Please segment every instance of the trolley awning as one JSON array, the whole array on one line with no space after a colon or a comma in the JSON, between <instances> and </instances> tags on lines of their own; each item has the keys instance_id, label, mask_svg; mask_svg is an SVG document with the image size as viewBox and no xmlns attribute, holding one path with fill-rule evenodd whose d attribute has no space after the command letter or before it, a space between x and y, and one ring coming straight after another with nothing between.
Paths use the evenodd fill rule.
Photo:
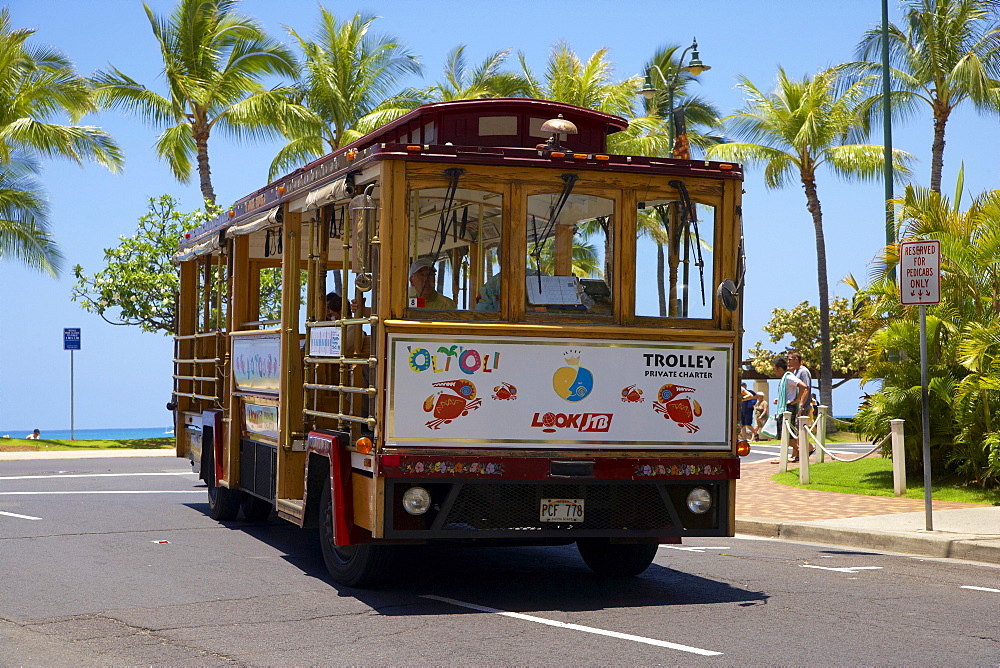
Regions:
<instances>
[{"instance_id":1,"label":"trolley awning","mask_svg":"<svg viewBox=\"0 0 1000 668\"><path fill-rule=\"evenodd\" d=\"M278 206L247 220L226 229L226 235L228 239L237 236L246 235L282 222L281 206Z\"/></svg>"},{"instance_id":2,"label":"trolley awning","mask_svg":"<svg viewBox=\"0 0 1000 668\"><path fill-rule=\"evenodd\" d=\"M201 240L189 247L178 251L171 258L174 263L184 262L201 256L209 254L221 248L222 244L222 234L218 231L214 231Z\"/></svg>"},{"instance_id":3,"label":"trolley awning","mask_svg":"<svg viewBox=\"0 0 1000 668\"><path fill-rule=\"evenodd\" d=\"M342 178L308 193L305 198L301 198L292 202L289 207L292 212L305 212L321 208L323 206L339 200L343 200L349 198L346 180Z\"/></svg>"}]
</instances>

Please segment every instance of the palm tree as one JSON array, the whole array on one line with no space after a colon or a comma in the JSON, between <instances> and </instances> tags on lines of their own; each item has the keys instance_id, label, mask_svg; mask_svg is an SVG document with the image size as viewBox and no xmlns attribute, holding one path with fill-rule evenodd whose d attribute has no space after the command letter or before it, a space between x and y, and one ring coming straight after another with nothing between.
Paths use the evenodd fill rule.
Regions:
<instances>
[{"instance_id":1,"label":"palm tree","mask_svg":"<svg viewBox=\"0 0 1000 668\"><path fill-rule=\"evenodd\" d=\"M469 99L512 97L527 95L530 91L530 86L527 80L522 76L500 70L510 53L509 49L498 51L488 55L478 67L470 70L465 57L466 44L453 48L446 57L444 71L444 81L435 84L421 91L421 96L430 101L436 102Z\"/></svg>"},{"instance_id":2,"label":"palm tree","mask_svg":"<svg viewBox=\"0 0 1000 668\"><path fill-rule=\"evenodd\" d=\"M640 82L638 76L619 81L613 81L613 64L606 59L608 48L598 49L585 63L563 42L559 42L552 49L544 75L541 80L533 74L527 64L523 52L519 56L523 75L528 85L528 96L565 103L626 117L633 116L633 105Z\"/></svg>"},{"instance_id":3,"label":"palm tree","mask_svg":"<svg viewBox=\"0 0 1000 668\"><path fill-rule=\"evenodd\" d=\"M894 201L900 216L900 237L910 239L935 239L941 242L941 279L940 304L928 307L926 315L932 420L932 457L950 469L982 484L1000 480L1000 272L995 258L1000 254L1000 190L988 191L975 198L965 212L959 207L962 185L960 178L954 202L927 188L908 186L903 196ZM921 415L921 386L919 368L919 328L915 306L900 306L895 274L899 259L899 244L888 245L874 266L871 284L859 290L856 309L860 317L879 320L881 326L867 349L865 379L880 378L882 387L859 417L859 424L869 436L888 433L890 418L905 418L918 434ZM920 462L919 437L908 441L908 461L912 466ZM889 348L905 354L891 359L884 353Z\"/></svg>"},{"instance_id":4,"label":"palm tree","mask_svg":"<svg viewBox=\"0 0 1000 668\"><path fill-rule=\"evenodd\" d=\"M859 80L838 93L838 74L836 69L829 69L798 81L790 79L783 69L779 69L776 89L771 93L763 93L745 77L740 77L738 85L747 95L744 109L722 120L730 123L734 134L747 141L718 144L707 149L708 157L764 165L765 186L775 189L787 185L795 175L805 190L807 209L811 213L816 242L821 346L820 393L822 402L832 407L832 372L830 330L830 306L823 220L816 179L819 168L825 166L847 179L877 180L883 164L883 146L854 143L863 125L860 110L871 82L870 78ZM909 155L896 149L892 158L897 175L908 174Z\"/></svg>"},{"instance_id":5,"label":"palm tree","mask_svg":"<svg viewBox=\"0 0 1000 668\"><path fill-rule=\"evenodd\" d=\"M699 78L680 70L681 64L678 58L678 46L672 45L659 48L644 66L644 71L649 72L651 84L658 92L651 100L643 100L643 116L630 119L629 129L609 136L609 150L622 154L653 156L671 156L674 148L668 145L669 132L666 125L670 122L667 82L663 80L664 75L671 80L677 74L673 97L675 108L683 109L684 119L690 144L701 150L723 141L721 136L709 133L718 126L721 114L717 108L703 97L691 94L688 89Z\"/></svg>"},{"instance_id":6,"label":"palm tree","mask_svg":"<svg viewBox=\"0 0 1000 668\"><path fill-rule=\"evenodd\" d=\"M181 183L189 182L192 171L192 157L196 157L201 192L206 201L215 204L208 150L210 135L216 127L237 137L259 137L273 132L279 122L286 127L308 123L310 117L303 109L291 103L284 88L265 89L260 80L270 75L295 75L295 62L292 53L282 44L268 37L256 21L235 13L237 0L181 0L169 18L158 17L148 5L144 7L158 45L169 92L164 97L115 69L97 72L93 79L98 99L110 107L123 109L165 129L156 141L157 152Z\"/></svg>"},{"instance_id":7,"label":"palm tree","mask_svg":"<svg viewBox=\"0 0 1000 668\"><path fill-rule=\"evenodd\" d=\"M351 20L339 22L333 14L321 7L320 22L313 39L304 38L289 27L289 32L297 41L305 57L296 86L296 98L311 111L316 123L310 126L297 125L282 130L289 142L273 160L270 170L270 177L341 147L406 113L420 103L412 96L400 95L398 83L404 76L421 72L420 62L397 38L385 35L376 36L368 33L377 17L357 12Z\"/></svg>"},{"instance_id":8,"label":"palm tree","mask_svg":"<svg viewBox=\"0 0 1000 668\"><path fill-rule=\"evenodd\" d=\"M23 159L15 159L0 165L0 259L12 257L35 269L57 276L63 256L48 230L47 219L48 211L43 192L34 177L38 165Z\"/></svg>"},{"instance_id":9,"label":"palm tree","mask_svg":"<svg viewBox=\"0 0 1000 668\"><path fill-rule=\"evenodd\" d=\"M932 107L933 132L930 188L940 193L946 126L953 111L967 100L980 110L1000 110L1000 97L996 94L1000 76L1000 25L994 0L913 0L908 5L904 27L888 26L889 58L896 89L891 98L893 111L905 115L912 113L923 103ZM874 27L865 34L857 49L858 56L866 60L877 59L882 47L882 30ZM854 69L863 73L879 66L872 63L853 63ZM882 100L876 98L871 101L873 108L878 108Z\"/></svg>"},{"instance_id":10,"label":"palm tree","mask_svg":"<svg viewBox=\"0 0 1000 668\"><path fill-rule=\"evenodd\" d=\"M55 157L67 158L76 162L93 161L116 173L122 166L122 154L114 139L100 128L76 125L84 115L96 110L86 78L78 76L69 60L53 49L26 43L34 30L12 29L8 9L0 12L0 258L14 257L37 269L57 276L62 256L48 230L48 211L37 177L40 158ZM72 124L61 124L52 120L60 116L67 116Z\"/></svg>"}]
</instances>

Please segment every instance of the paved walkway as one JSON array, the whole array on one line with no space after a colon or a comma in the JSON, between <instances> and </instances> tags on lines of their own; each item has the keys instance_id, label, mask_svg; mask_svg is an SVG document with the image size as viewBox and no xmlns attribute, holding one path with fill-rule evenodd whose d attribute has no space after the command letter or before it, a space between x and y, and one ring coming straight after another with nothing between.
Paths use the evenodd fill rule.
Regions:
<instances>
[{"instance_id":1,"label":"paved walkway","mask_svg":"<svg viewBox=\"0 0 1000 668\"><path fill-rule=\"evenodd\" d=\"M938 501L932 502L932 531L926 531L927 517L924 499L866 496L797 488L780 484L771 480L778 467L767 460L741 466L741 479L737 483L736 532L790 540L945 558L955 558L1000 565L1000 506Z\"/></svg>"},{"instance_id":2,"label":"paved walkway","mask_svg":"<svg viewBox=\"0 0 1000 668\"><path fill-rule=\"evenodd\" d=\"M777 473L778 467L768 461L741 465L741 477L737 484L737 516L792 521L806 521L882 515L895 513L924 512L924 499L866 496L805 489L780 484L771 480L771 476ZM933 510L980 508L980 504L934 501ZM797 467L789 466L789 470L798 471Z\"/></svg>"}]
</instances>

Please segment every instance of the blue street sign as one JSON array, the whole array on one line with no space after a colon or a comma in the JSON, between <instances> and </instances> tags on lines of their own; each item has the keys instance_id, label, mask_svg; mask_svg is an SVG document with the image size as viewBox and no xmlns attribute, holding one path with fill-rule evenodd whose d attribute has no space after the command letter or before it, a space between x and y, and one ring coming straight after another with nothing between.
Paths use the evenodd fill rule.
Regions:
<instances>
[{"instance_id":1,"label":"blue street sign","mask_svg":"<svg viewBox=\"0 0 1000 668\"><path fill-rule=\"evenodd\" d=\"M81 332L80 328L64 328L64 350L81 350Z\"/></svg>"}]
</instances>

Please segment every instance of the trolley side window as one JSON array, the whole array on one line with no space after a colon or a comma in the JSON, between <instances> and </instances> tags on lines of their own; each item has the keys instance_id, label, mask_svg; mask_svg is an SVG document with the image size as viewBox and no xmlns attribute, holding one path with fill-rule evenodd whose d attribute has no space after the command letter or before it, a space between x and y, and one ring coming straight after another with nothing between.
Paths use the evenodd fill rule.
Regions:
<instances>
[{"instance_id":1,"label":"trolley side window","mask_svg":"<svg viewBox=\"0 0 1000 668\"><path fill-rule=\"evenodd\" d=\"M710 319L713 314L714 261L716 210L714 206L669 199L654 199L639 202L636 214L635 311L636 316L675 318Z\"/></svg>"},{"instance_id":2,"label":"trolley side window","mask_svg":"<svg viewBox=\"0 0 1000 668\"><path fill-rule=\"evenodd\" d=\"M526 312L612 316L613 310L612 280L614 200L589 194L568 194L563 191L528 196L525 295Z\"/></svg>"},{"instance_id":3,"label":"trolley side window","mask_svg":"<svg viewBox=\"0 0 1000 668\"><path fill-rule=\"evenodd\" d=\"M478 189L441 187L411 190L409 202L408 294L407 307L412 310L445 310L498 312L501 269L499 256L502 228L503 197L501 193Z\"/></svg>"}]
</instances>

